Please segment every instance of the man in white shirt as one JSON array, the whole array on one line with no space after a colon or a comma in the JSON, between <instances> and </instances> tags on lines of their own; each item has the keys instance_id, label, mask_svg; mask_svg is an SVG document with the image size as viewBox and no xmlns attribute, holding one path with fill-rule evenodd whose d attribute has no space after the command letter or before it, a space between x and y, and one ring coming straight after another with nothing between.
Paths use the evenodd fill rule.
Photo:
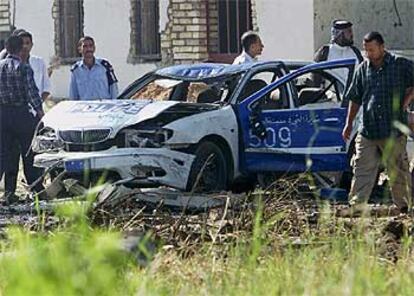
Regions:
<instances>
[{"instance_id":1,"label":"man in white shirt","mask_svg":"<svg viewBox=\"0 0 414 296\"><path fill-rule=\"evenodd\" d=\"M264 46L261 40L261 39L257 33L252 31L248 31L243 34L241 38L241 42L243 50L241 54L233 60L233 65L237 65L247 63L251 63L257 61L257 57L262 53Z\"/></svg>"},{"instance_id":2,"label":"man in white shirt","mask_svg":"<svg viewBox=\"0 0 414 296\"><path fill-rule=\"evenodd\" d=\"M323 45L316 53L314 58L315 62L327 61L340 59L355 58L358 64L363 61L363 57L359 49L353 45L354 43L353 36L352 23L346 20L334 20L332 25L331 32L331 43ZM346 82L348 74L348 70L344 69L336 69L335 72Z\"/></svg>"},{"instance_id":3,"label":"man in white shirt","mask_svg":"<svg viewBox=\"0 0 414 296\"><path fill-rule=\"evenodd\" d=\"M44 60L40 57L31 55L30 53L33 46L33 39L31 33L26 31L22 31L17 35L23 39L23 48L21 54L21 58L24 63L28 63L33 70L35 83L39 90L39 94L44 101L50 96L51 92L51 85L49 77L47 72L47 68Z\"/></svg>"}]
</instances>

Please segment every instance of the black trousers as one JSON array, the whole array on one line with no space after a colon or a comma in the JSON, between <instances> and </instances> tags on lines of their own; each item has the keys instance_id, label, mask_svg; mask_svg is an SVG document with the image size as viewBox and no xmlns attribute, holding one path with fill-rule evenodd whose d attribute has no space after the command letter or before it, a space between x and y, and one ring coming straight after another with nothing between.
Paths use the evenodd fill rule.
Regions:
<instances>
[{"instance_id":1,"label":"black trousers","mask_svg":"<svg viewBox=\"0 0 414 296\"><path fill-rule=\"evenodd\" d=\"M16 189L20 155L22 156L24 172L27 184L31 184L39 178L42 174L43 170L33 166L33 160L34 156L31 148L31 144L35 129L38 122L38 118L33 116L29 111L28 106L12 106L0 105L0 173L4 171L5 179L5 189L6 193L14 193ZM40 191L44 188L40 182L33 190Z\"/></svg>"}]
</instances>

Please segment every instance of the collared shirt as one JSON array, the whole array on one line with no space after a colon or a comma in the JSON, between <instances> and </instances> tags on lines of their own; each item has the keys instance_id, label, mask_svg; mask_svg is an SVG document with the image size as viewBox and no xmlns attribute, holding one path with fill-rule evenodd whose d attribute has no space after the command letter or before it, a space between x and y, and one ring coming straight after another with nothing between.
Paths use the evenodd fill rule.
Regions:
<instances>
[{"instance_id":1,"label":"collared shirt","mask_svg":"<svg viewBox=\"0 0 414 296\"><path fill-rule=\"evenodd\" d=\"M102 64L103 60L95 57L95 63L90 69L84 64L83 60L76 62L72 68L69 95L70 98L76 100L112 99L116 99L118 92L117 82L116 79L110 85L107 73L108 69Z\"/></svg>"},{"instance_id":2,"label":"collared shirt","mask_svg":"<svg viewBox=\"0 0 414 296\"><path fill-rule=\"evenodd\" d=\"M237 65L247 63L252 63L257 61L257 58L254 58L250 56L247 52L243 51L238 57L237 56L233 62L233 65Z\"/></svg>"},{"instance_id":3,"label":"collared shirt","mask_svg":"<svg viewBox=\"0 0 414 296\"><path fill-rule=\"evenodd\" d=\"M5 59L7 56L7 51L4 47L4 49L0 51L0 60Z\"/></svg>"},{"instance_id":4,"label":"collared shirt","mask_svg":"<svg viewBox=\"0 0 414 296\"><path fill-rule=\"evenodd\" d=\"M345 96L345 100L349 99L363 108L363 123L360 131L363 136L369 139L383 139L392 136L397 136L401 134L394 126L396 120L406 125L407 121L407 113L402 107L406 89L410 87L414 86L414 64L410 60L400 57L396 57L386 52L382 67L376 68L367 60L360 64L356 70L350 87Z\"/></svg>"},{"instance_id":5,"label":"collared shirt","mask_svg":"<svg viewBox=\"0 0 414 296\"><path fill-rule=\"evenodd\" d=\"M35 83L39 90L39 94L41 97L43 93L48 92L46 93L51 93L51 85L49 77L47 71L46 65L44 61L41 57L34 56L30 56L29 58L29 62L30 66L33 70Z\"/></svg>"},{"instance_id":6,"label":"collared shirt","mask_svg":"<svg viewBox=\"0 0 414 296\"><path fill-rule=\"evenodd\" d=\"M20 59L13 55L8 55L6 58L0 61L0 105L23 106L28 104L36 110L42 110L42 100L39 95L33 76L33 72L29 65L21 63Z\"/></svg>"}]
</instances>

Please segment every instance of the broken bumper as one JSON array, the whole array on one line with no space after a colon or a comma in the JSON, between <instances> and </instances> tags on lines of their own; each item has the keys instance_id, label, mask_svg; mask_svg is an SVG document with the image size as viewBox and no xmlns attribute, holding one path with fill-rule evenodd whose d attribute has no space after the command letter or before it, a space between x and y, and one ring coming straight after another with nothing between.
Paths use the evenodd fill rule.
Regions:
<instances>
[{"instance_id":1,"label":"broken bumper","mask_svg":"<svg viewBox=\"0 0 414 296\"><path fill-rule=\"evenodd\" d=\"M132 178L136 178L136 183L149 184L159 184L182 189L186 188L191 166L195 156L190 154L175 151L165 148L117 148L109 150L96 152L75 152L44 153L35 156L34 165L38 167L47 168L54 166L65 169L68 173L81 173L87 171L113 171L118 173L122 179Z\"/></svg>"}]
</instances>

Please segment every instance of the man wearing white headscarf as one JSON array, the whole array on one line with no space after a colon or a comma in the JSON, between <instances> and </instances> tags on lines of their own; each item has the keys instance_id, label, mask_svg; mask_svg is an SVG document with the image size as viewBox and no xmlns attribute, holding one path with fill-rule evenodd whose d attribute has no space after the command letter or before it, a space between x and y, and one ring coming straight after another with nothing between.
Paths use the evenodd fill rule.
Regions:
<instances>
[{"instance_id":1,"label":"man wearing white headscarf","mask_svg":"<svg viewBox=\"0 0 414 296\"><path fill-rule=\"evenodd\" d=\"M315 62L327 61L341 59L351 58L355 58L358 64L363 61L363 57L359 49L354 46L353 36L352 23L346 20L335 20L332 25L331 32L331 40L330 44L323 45L316 53L314 58ZM343 79L345 83L348 75L348 70L344 69L338 69L337 72Z\"/></svg>"}]
</instances>

